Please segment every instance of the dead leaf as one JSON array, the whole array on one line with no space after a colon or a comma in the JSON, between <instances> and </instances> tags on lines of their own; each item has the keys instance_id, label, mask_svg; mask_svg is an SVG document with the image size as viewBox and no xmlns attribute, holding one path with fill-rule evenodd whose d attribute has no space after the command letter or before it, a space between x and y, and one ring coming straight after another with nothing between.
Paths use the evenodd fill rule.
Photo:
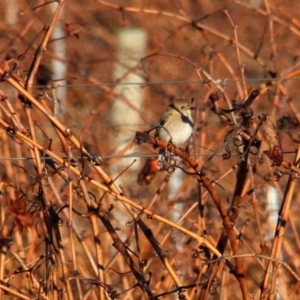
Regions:
<instances>
[{"instance_id":1,"label":"dead leaf","mask_svg":"<svg viewBox=\"0 0 300 300\"><path fill-rule=\"evenodd\" d=\"M11 200L10 203L9 209L11 214L14 218L17 224L19 230L22 231L26 228L31 227L33 224L32 216L27 211L26 199L25 198L21 198L14 201Z\"/></svg>"},{"instance_id":2,"label":"dead leaf","mask_svg":"<svg viewBox=\"0 0 300 300\"><path fill-rule=\"evenodd\" d=\"M267 116L266 114L264 124L263 122L262 128L263 132L262 133L263 137L258 154L258 156L260 160L260 162L263 162L262 154L264 153L265 154L273 161L272 165L280 166L283 160L283 155L280 140L276 129L276 125L273 119L268 115Z\"/></svg>"}]
</instances>

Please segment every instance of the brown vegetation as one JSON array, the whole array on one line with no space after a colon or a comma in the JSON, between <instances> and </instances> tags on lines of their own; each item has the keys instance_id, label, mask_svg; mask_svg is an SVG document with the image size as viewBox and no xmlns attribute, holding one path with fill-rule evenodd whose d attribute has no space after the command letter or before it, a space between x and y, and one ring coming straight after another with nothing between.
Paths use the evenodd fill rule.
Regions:
<instances>
[{"instance_id":1,"label":"brown vegetation","mask_svg":"<svg viewBox=\"0 0 300 300\"><path fill-rule=\"evenodd\" d=\"M48 2L34 0L20 1L15 5L16 21L10 20L9 0L5 10L1 11L0 112L1 143L0 186L0 299L234 299L300 299L300 237L298 185L300 149L299 127L300 123L299 80L300 2L296 0L232 1L153 1L147 0L81 1L75 0ZM155 139L152 130L169 103L174 98L194 99L195 130L188 152ZM146 54L134 65L126 66L117 56L116 31L121 28L143 28L147 34ZM157 171L157 147L168 148L174 155L165 171ZM140 107L117 87L123 86L127 88L136 84L143 96ZM61 62L67 69L66 78L56 78L53 62ZM112 76L116 64L122 65L127 72L117 79ZM61 57L54 46L63 40L66 54ZM124 104L126 108L112 116L116 101ZM63 26L63 36L51 35L57 24ZM139 116L139 122L130 122L130 110ZM144 82L131 82L127 80L133 73ZM66 92L63 100L58 96L63 88Z\"/></svg>"}]
</instances>

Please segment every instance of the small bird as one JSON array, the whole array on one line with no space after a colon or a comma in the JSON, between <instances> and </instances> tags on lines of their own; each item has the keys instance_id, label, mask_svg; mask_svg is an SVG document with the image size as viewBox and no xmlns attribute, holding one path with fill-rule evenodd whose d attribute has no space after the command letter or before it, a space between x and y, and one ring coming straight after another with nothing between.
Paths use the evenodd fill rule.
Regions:
<instances>
[{"instance_id":1,"label":"small bird","mask_svg":"<svg viewBox=\"0 0 300 300\"><path fill-rule=\"evenodd\" d=\"M177 146L181 145L189 139L192 133L194 124L193 123L193 119L191 115L191 110L193 109L190 102L186 100L182 99L174 100L174 103L170 104L160 120L160 123L155 132L155 138L174 145ZM160 149L160 153L158 166L161 170L165 166L166 160L168 154L166 149Z\"/></svg>"}]
</instances>

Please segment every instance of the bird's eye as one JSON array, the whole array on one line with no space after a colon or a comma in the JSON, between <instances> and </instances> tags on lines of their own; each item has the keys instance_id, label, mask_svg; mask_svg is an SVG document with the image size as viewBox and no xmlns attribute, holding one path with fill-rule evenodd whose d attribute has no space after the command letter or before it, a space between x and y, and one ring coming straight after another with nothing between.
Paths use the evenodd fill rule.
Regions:
<instances>
[{"instance_id":1,"label":"bird's eye","mask_svg":"<svg viewBox=\"0 0 300 300\"><path fill-rule=\"evenodd\" d=\"M184 106L179 107L183 110L184 108Z\"/></svg>"}]
</instances>

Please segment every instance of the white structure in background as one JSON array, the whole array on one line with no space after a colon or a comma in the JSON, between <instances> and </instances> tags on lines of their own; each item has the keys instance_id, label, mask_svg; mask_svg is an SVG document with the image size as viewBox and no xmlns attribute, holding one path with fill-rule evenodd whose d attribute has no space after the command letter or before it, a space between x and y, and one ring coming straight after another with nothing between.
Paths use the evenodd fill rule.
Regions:
<instances>
[{"instance_id":1,"label":"white structure in background","mask_svg":"<svg viewBox=\"0 0 300 300\"><path fill-rule=\"evenodd\" d=\"M66 59L65 38L64 40L65 33L63 25L60 21L64 19L64 8L63 6L60 12L60 16L55 25L53 29L51 39L56 41L51 43L52 51L54 57L52 60L52 73L53 71L52 79L62 79L66 78ZM55 82L56 88L55 87L54 96L54 112L53 110L54 115L63 118L65 111L65 105L67 92L66 85L67 84L66 80L62 80ZM50 4L53 14L56 10L58 3L55 2Z\"/></svg>"},{"instance_id":2,"label":"white structure in background","mask_svg":"<svg viewBox=\"0 0 300 300\"><path fill-rule=\"evenodd\" d=\"M262 1L260 0L250 0L249 3L250 5L256 8L258 8L262 6Z\"/></svg>"},{"instance_id":3,"label":"white structure in background","mask_svg":"<svg viewBox=\"0 0 300 300\"><path fill-rule=\"evenodd\" d=\"M135 68L139 62L141 58L145 56L147 37L145 30L137 28L125 28L117 31L116 38L116 55L113 76L114 81L121 79L120 84L115 87L114 92L120 95L120 97L115 98L109 113L109 119L111 124L116 126L112 131L113 133L110 138L115 154L130 145L134 137L136 129L138 129L136 125L141 123L140 113L142 108L143 98L142 85L144 81L143 77L138 72L140 68ZM114 179L129 165L133 162L133 158L119 159L117 163L111 166L111 177ZM122 227L126 223L128 214L124 211L124 207L118 202L114 205L119 207L115 211L115 220L119 223L116 225ZM125 183L126 178L134 172L136 173L140 167L140 159L132 167L115 182L117 185ZM120 234L121 239L127 236ZM130 83L141 83L131 85ZM126 154L131 153L128 150ZM128 85L123 83L129 83Z\"/></svg>"},{"instance_id":4,"label":"white structure in background","mask_svg":"<svg viewBox=\"0 0 300 300\"><path fill-rule=\"evenodd\" d=\"M15 25L13 24L17 23L18 17L18 12L19 8L17 4L17 0L6 0L6 5L4 5L2 6L6 8L6 24L11 25Z\"/></svg>"},{"instance_id":5,"label":"white structure in background","mask_svg":"<svg viewBox=\"0 0 300 300\"><path fill-rule=\"evenodd\" d=\"M169 182L168 190L168 194L169 200L173 200L176 196L178 199L178 193L177 195L178 189L182 183L182 178L183 172L182 170L177 168L171 176ZM181 218L183 210L183 204L180 202L174 204L174 210L170 210L170 219L175 223ZM182 241L178 240L175 235L179 234L178 233L175 229L172 234L175 241L177 241L176 246L179 251L182 247ZM180 162L178 158L177 159L177 164L181 163Z\"/></svg>"},{"instance_id":6,"label":"white structure in background","mask_svg":"<svg viewBox=\"0 0 300 300\"><path fill-rule=\"evenodd\" d=\"M267 210L269 213L268 218L268 222L271 226L271 231L266 233L267 240L271 239L271 241L274 237L275 228L276 228L278 220L278 213L280 208L279 197L277 190L274 186L269 185L266 191L267 193ZM281 287L279 289L281 293L285 293L282 295L287 295L287 291L283 288L287 285L284 284L280 284L280 280L285 280L280 277L277 281L277 286ZM279 293L277 291L276 296L276 300L280 300L282 299ZM282 254L281 252L280 255L279 259L281 260L283 259Z\"/></svg>"},{"instance_id":7,"label":"white structure in background","mask_svg":"<svg viewBox=\"0 0 300 300\"><path fill-rule=\"evenodd\" d=\"M274 237L274 231L277 225L278 217L278 212L280 208L279 204L279 200L278 193L275 187L270 185L269 185L266 191L267 193L267 211L269 212L268 216L268 220L271 225L271 231L266 234L267 239L273 239Z\"/></svg>"},{"instance_id":8,"label":"white structure in background","mask_svg":"<svg viewBox=\"0 0 300 300\"><path fill-rule=\"evenodd\" d=\"M112 125L116 125L115 133L111 140L114 146L115 152L116 153L131 143L134 137L135 132L138 128L137 125L141 123L140 113L142 108L143 98L142 84L144 83L144 79L139 72L140 68L135 68L139 62L141 58L145 56L145 52L147 40L147 35L145 30L138 28L125 28L117 31L116 38L116 59L113 74L113 79L116 80L122 79L113 91L121 96L114 99L109 116L110 121ZM116 176L134 160L131 158L119 160L115 169L111 170L113 177ZM138 170L140 166L139 160L130 168L129 172ZM131 85L130 83L141 83ZM122 176L118 182L122 181ZM124 83L129 83L128 85Z\"/></svg>"}]
</instances>

